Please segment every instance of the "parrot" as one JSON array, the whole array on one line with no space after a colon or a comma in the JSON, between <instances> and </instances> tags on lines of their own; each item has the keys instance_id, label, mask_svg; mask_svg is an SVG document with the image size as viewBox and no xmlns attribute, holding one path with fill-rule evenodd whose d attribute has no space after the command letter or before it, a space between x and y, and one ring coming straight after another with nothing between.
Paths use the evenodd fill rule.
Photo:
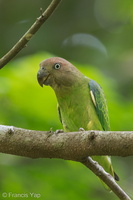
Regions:
<instances>
[{"instance_id":1,"label":"parrot","mask_svg":"<svg viewBox=\"0 0 133 200\"><path fill-rule=\"evenodd\" d=\"M40 68L37 74L37 79L39 84L43 87L43 85L50 86L54 91L57 99L58 105L58 111L60 120L63 126L64 132L70 132L79 131L81 127L84 130L97 130L110 131L110 124L108 114L108 109L106 99L103 90L99 84L95 81L87 77L75 67L75 66L65 59L60 57L52 57L45 60L40 63ZM118 175L114 172L110 156L91 156L96 161L103 167L105 171L111 174L116 181L120 180L119 179Z\"/></svg>"}]
</instances>

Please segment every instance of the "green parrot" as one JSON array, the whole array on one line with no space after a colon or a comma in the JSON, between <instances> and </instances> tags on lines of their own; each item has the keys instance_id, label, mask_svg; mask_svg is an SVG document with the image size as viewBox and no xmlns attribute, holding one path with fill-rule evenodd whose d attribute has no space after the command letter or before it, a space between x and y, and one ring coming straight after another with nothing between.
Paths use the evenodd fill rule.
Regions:
<instances>
[{"instance_id":1,"label":"green parrot","mask_svg":"<svg viewBox=\"0 0 133 200\"><path fill-rule=\"evenodd\" d=\"M103 130L107 131L110 130L110 127L108 115L108 110L104 93L102 89L98 83L82 74L76 67L66 60L62 58L58 57L53 57L40 62L40 70L38 71L37 78L40 85L42 86L44 85L52 87L56 95L58 103L58 108L60 120L63 126L65 132L69 132L78 131L81 127L85 130ZM111 162L111 158L108 156L92 156L92 158L98 162L105 170L113 176L115 180L119 180L119 178L113 169Z\"/></svg>"}]
</instances>

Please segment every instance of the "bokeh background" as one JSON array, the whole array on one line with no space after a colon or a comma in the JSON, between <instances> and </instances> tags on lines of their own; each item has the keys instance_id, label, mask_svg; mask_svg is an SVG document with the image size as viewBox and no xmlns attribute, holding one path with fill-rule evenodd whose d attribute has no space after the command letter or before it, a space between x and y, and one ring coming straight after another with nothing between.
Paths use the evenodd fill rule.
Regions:
<instances>
[{"instance_id":1,"label":"bokeh background","mask_svg":"<svg viewBox=\"0 0 133 200\"><path fill-rule=\"evenodd\" d=\"M129 0L126 1L122 0L75 0L71 1L63 0L59 7L28 44L28 46L22 50L16 58L0 71L0 124L38 130L48 130L52 127L53 131L62 127L59 121L56 106L56 99L54 93L50 87L40 88L37 82L36 75L41 61L52 56L58 56L66 58L79 68L85 75L97 81L104 88L108 103L111 126L111 130L127 131L133 130L133 36L133 1ZM36 197L30 197L30 193L36 193L41 195L38 199L54 200L52 199L65 200L69 199L78 200L86 200L90 199L99 200L104 199L113 200L117 199L112 193L108 193L103 187L97 177L82 165L71 161L66 161L55 159L38 159L34 160L10 155L0 154L0 199L5 199L2 196L3 192L17 194L27 194L29 199L33 199ZM40 7L44 10L50 2L50 0L26 0L20 1L0 0L0 58L4 55L17 41L26 31L40 14ZM133 164L132 157L123 158L119 157L111 157L115 170L120 177L119 185L133 198ZM14 200L14 197L9 198Z\"/></svg>"}]
</instances>

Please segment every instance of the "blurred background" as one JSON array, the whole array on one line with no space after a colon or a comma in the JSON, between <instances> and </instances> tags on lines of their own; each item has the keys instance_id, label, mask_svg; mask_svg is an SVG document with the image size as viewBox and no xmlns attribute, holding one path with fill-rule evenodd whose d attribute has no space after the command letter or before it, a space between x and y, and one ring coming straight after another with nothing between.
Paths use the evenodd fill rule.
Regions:
<instances>
[{"instance_id":1,"label":"blurred background","mask_svg":"<svg viewBox=\"0 0 133 200\"><path fill-rule=\"evenodd\" d=\"M133 130L133 36L133 2L130 0L125 1L123 0L75 0L71 1L63 0L56 11L37 33L29 43L27 47L22 50L16 58L0 71L0 124L5 125L11 125L28 129L43 130L48 130L53 127L53 131L62 127L59 121L56 106L56 99L54 93L50 87L41 88L37 82L36 75L41 61L52 56L58 56L63 57L71 62L76 66L87 76L97 81L104 88L108 103L111 126L111 130L128 131ZM97 200L106 199L113 200L117 199L112 193L108 193L103 187L97 177L91 172L79 163L54 159L38 159L34 160L10 155L0 154L0 198L2 199L2 192L21 194L29 194L29 199L35 199L30 197L30 192L40 194L39 199L54 200L52 199L65 200L69 199L78 200L85 200L92 199ZM20 1L0 0L0 57L2 57L20 38L32 24L40 14L40 8L45 10L51 0L26 0ZM119 185L133 198L133 164L132 157L123 158L119 157L112 157L113 166L120 178ZM15 199L11 196L10 199Z\"/></svg>"}]
</instances>

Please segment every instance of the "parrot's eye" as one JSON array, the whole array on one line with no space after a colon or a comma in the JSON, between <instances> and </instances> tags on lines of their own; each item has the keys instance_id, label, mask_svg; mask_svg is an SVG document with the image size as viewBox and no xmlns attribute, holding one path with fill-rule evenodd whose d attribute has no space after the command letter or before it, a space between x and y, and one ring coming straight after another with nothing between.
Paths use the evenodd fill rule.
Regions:
<instances>
[{"instance_id":1,"label":"parrot's eye","mask_svg":"<svg viewBox=\"0 0 133 200\"><path fill-rule=\"evenodd\" d=\"M57 62L54 66L54 69L60 69L61 65L58 63Z\"/></svg>"}]
</instances>

